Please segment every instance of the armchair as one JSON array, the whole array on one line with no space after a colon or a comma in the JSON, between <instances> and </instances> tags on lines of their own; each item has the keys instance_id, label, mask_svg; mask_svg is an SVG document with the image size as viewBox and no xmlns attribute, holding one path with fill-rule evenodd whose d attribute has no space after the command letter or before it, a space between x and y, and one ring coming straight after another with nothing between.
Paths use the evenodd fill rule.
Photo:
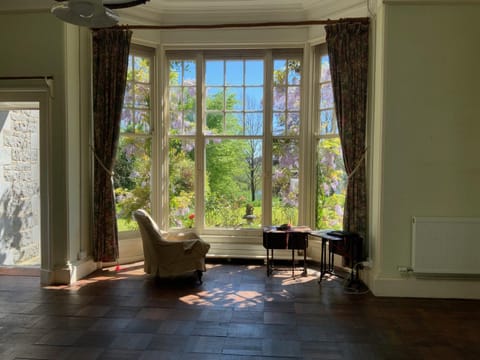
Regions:
<instances>
[{"instance_id":1,"label":"armchair","mask_svg":"<svg viewBox=\"0 0 480 360\"><path fill-rule=\"evenodd\" d=\"M179 275L193 270L196 274L200 283L202 282L202 274L206 271L205 262L205 257L210 247L210 245L193 232L171 233L166 232L159 229L157 224L145 210L141 209L134 212L134 217L139 226L143 245L144 257L144 271L149 274L159 277L169 277Z\"/></svg>"}]
</instances>

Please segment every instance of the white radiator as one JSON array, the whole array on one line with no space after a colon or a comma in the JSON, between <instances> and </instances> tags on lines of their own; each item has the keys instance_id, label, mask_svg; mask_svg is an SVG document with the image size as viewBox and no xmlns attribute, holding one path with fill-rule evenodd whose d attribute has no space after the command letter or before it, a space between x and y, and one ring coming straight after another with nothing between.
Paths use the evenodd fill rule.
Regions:
<instances>
[{"instance_id":1,"label":"white radiator","mask_svg":"<svg viewBox=\"0 0 480 360\"><path fill-rule=\"evenodd\" d=\"M447 275L480 275L480 218L461 218L433 217L414 217L412 229L412 266L414 273L418 274Z\"/></svg>"}]
</instances>

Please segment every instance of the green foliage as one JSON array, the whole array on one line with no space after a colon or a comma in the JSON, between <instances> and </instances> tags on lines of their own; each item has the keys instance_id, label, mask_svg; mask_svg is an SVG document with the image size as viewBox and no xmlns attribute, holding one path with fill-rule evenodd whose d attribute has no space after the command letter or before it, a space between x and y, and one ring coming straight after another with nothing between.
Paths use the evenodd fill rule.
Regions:
<instances>
[{"instance_id":1,"label":"green foliage","mask_svg":"<svg viewBox=\"0 0 480 360\"><path fill-rule=\"evenodd\" d=\"M142 208L150 211L151 207L150 200L151 190L150 185L151 159L150 155L151 147L151 138L145 138L143 142L137 140L138 138L131 136L123 136L121 139L117 157L114 180L115 186L115 192L117 203L117 216L122 219L128 224L132 219L132 215L135 210Z\"/></svg>"},{"instance_id":2,"label":"green foliage","mask_svg":"<svg viewBox=\"0 0 480 360\"><path fill-rule=\"evenodd\" d=\"M343 216L343 207L345 199L346 183L346 174L344 169L341 151L340 138L332 138L324 139L318 144L317 181L316 216L316 229L341 229L343 226L342 222Z\"/></svg>"},{"instance_id":3,"label":"green foliage","mask_svg":"<svg viewBox=\"0 0 480 360\"><path fill-rule=\"evenodd\" d=\"M134 180L130 176L134 169L134 165L135 159L127 155L125 149L120 145L119 148L115 166L114 175L114 189L121 188L130 190L134 188L135 184Z\"/></svg>"}]
</instances>

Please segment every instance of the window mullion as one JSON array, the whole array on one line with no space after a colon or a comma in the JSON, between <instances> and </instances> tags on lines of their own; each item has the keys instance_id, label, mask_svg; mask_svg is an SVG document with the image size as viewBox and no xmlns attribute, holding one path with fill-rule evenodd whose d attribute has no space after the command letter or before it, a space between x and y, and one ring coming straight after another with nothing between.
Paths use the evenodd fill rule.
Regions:
<instances>
[{"instance_id":1,"label":"window mullion","mask_svg":"<svg viewBox=\"0 0 480 360\"><path fill-rule=\"evenodd\" d=\"M201 53L196 56L196 99L197 103L196 110L196 118L195 151L195 162L196 166L195 183L195 210L196 218L195 225L197 230L201 233L204 228L204 219L205 213L204 209L205 199L205 158L206 154L205 147L205 137L204 133L206 117L205 108L206 110L206 98L204 61L205 61L203 54Z\"/></svg>"},{"instance_id":2,"label":"window mullion","mask_svg":"<svg viewBox=\"0 0 480 360\"><path fill-rule=\"evenodd\" d=\"M315 160L315 137L316 131L315 126L317 99L315 96L307 96L307 94L314 94L316 85L315 76L302 76L302 95L300 131L300 155L300 180L301 188L306 190L300 192L299 222L312 227L315 223L315 197L310 195L315 193L315 175L316 171ZM316 62L311 60L316 59L315 54L310 47L306 47L303 61L302 72L307 72L310 74L316 74L315 67Z\"/></svg>"},{"instance_id":3,"label":"window mullion","mask_svg":"<svg viewBox=\"0 0 480 360\"><path fill-rule=\"evenodd\" d=\"M264 155L263 170L264 175L263 180L262 204L263 224L268 225L272 224L272 150L273 146L272 127L272 106L273 76L273 59L271 51L267 51L265 56L264 77L264 132L263 151Z\"/></svg>"},{"instance_id":4,"label":"window mullion","mask_svg":"<svg viewBox=\"0 0 480 360\"><path fill-rule=\"evenodd\" d=\"M170 121L169 113L170 109L168 93L166 90L161 94L162 102L162 118L157 127L158 131L157 132L158 146L161 155L158 156L158 162L156 162L159 166L158 173L159 179L164 179L165 186L162 187L160 181L154 183L154 187L158 187L159 201L152 201L152 209L157 219L159 219L159 225L164 229L168 228L169 220L169 166L168 164L169 160L169 141L168 136ZM159 59L159 63L163 64L163 89L168 89L169 83L169 60L168 62L164 53L163 55L163 59Z\"/></svg>"}]
</instances>

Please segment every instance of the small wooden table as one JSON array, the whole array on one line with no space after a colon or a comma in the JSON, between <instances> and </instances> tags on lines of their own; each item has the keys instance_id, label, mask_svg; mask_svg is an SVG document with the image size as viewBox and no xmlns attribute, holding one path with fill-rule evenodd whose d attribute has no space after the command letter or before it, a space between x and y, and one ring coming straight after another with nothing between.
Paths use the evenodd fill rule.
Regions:
<instances>
[{"instance_id":1,"label":"small wooden table","mask_svg":"<svg viewBox=\"0 0 480 360\"><path fill-rule=\"evenodd\" d=\"M273 271L274 249L287 249L292 251L292 277L295 273L295 250L303 250L303 260L304 270L302 274L303 276L307 276L306 257L306 250L308 247L308 236L311 231L310 227L302 226L295 226L285 230L279 230L278 227L272 226L263 228L263 246L266 250L267 256L267 276L269 276Z\"/></svg>"},{"instance_id":2,"label":"small wooden table","mask_svg":"<svg viewBox=\"0 0 480 360\"><path fill-rule=\"evenodd\" d=\"M356 276L354 268L356 263L361 260L362 239L357 233L345 233L342 235L332 234L332 230L322 230L320 231L311 231L309 235L321 238L322 241L321 246L320 273L319 283L321 282L323 277L326 273L334 274L334 254L338 254L347 258L350 263L351 270L350 281L354 281ZM326 246L327 242L329 243L328 258L327 257L327 253Z\"/></svg>"}]
</instances>

